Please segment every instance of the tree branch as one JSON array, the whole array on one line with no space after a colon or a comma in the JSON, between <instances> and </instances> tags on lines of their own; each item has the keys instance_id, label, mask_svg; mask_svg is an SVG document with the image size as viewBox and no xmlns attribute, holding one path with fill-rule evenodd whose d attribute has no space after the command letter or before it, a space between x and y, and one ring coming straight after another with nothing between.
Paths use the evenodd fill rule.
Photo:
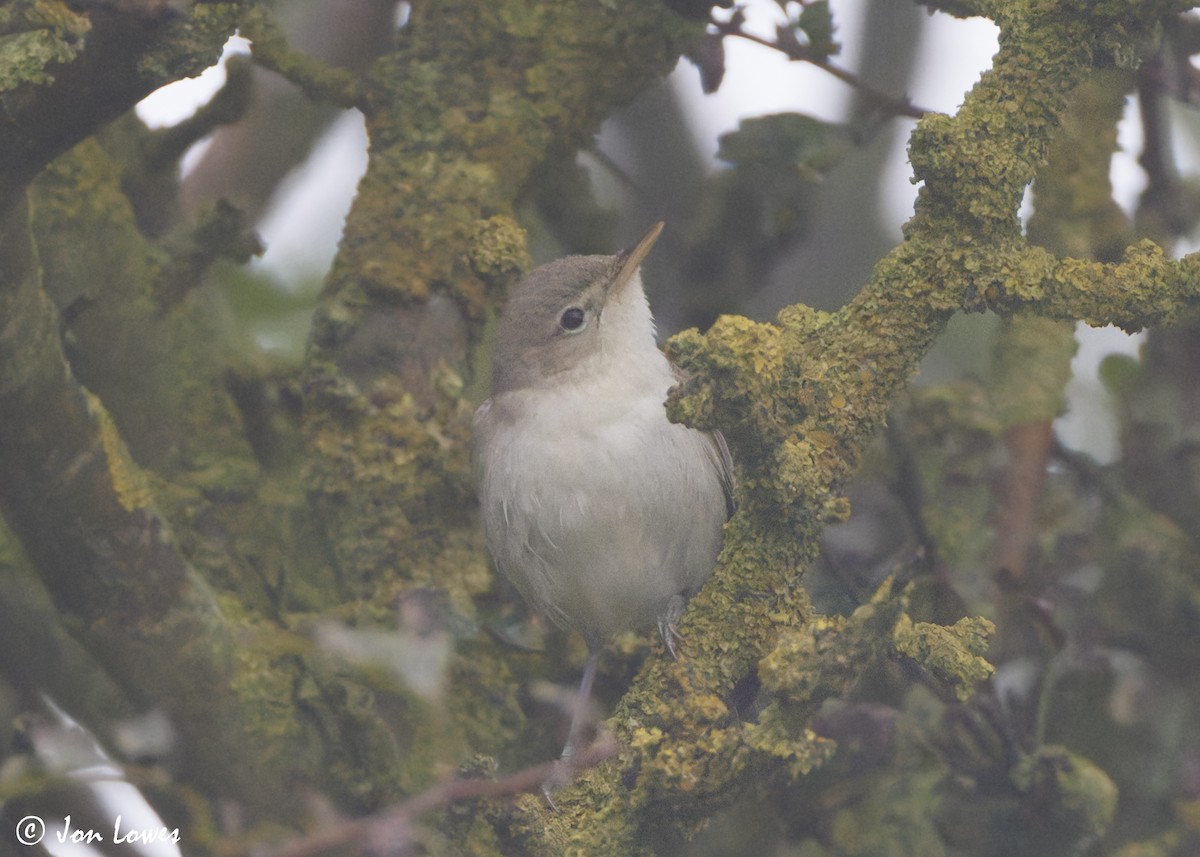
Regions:
<instances>
[{"instance_id":1,"label":"tree branch","mask_svg":"<svg viewBox=\"0 0 1200 857\"><path fill-rule=\"evenodd\" d=\"M149 15L135 4L92 4L81 15L70 11L61 3L61 14L52 25L33 14L17 23L11 21L25 39L8 39L0 55L0 64L23 70L17 79L0 81L6 108L0 115L0 151L6 153L0 165L0 211L15 203L26 186L49 162L125 112L153 90L174 79L199 73L219 56L221 46L234 29L236 4L195 4L184 17L171 12Z\"/></svg>"},{"instance_id":2,"label":"tree branch","mask_svg":"<svg viewBox=\"0 0 1200 857\"><path fill-rule=\"evenodd\" d=\"M247 848L233 854L260 855L264 857L313 857L346 848L372 853L406 854L415 849L419 841L413 826L423 815L459 802L487 798L504 798L541 790L542 786L557 770L558 762L548 762L530 767L500 779L453 779L447 780L401 803L370 816L326 825L317 833L262 852L260 847ZM618 745L611 735L598 740L579 753L574 760L576 771L585 771L616 755Z\"/></svg>"},{"instance_id":3,"label":"tree branch","mask_svg":"<svg viewBox=\"0 0 1200 857\"><path fill-rule=\"evenodd\" d=\"M721 35L737 37L783 53L790 61L807 63L822 70L855 89L863 99L889 115L920 119L926 114L934 111L914 105L907 96L898 97L878 90L867 83L858 76L823 57L813 55L806 46L794 38L770 40L745 31L740 17L736 16L728 22L716 21L711 23Z\"/></svg>"},{"instance_id":4,"label":"tree branch","mask_svg":"<svg viewBox=\"0 0 1200 857\"><path fill-rule=\"evenodd\" d=\"M308 55L291 49L283 33L267 15L265 10L258 8L244 19L241 33L252 41L254 61L262 67L275 72L299 86L310 98L326 100L339 107L367 109L367 93L358 75L346 69L325 65Z\"/></svg>"},{"instance_id":5,"label":"tree branch","mask_svg":"<svg viewBox=\"0 0 1200 857\"><path fill-rule=\"evenodd\" d=\"M72 621L91 652L133 701L165 707L182 735L188 773L218 793L239 794L252 803L255 789L238 775L262 748L244 732L232 690L234 633L210 593L177 550L169 525L156 509L151 484L129 456L110 416L96 397L75 382L60 348L57 314L42 290L25 206L10 207L0 227L0 409L0 508L13 533L20 539L57 607Z\"/></svg>"}]
</instances>

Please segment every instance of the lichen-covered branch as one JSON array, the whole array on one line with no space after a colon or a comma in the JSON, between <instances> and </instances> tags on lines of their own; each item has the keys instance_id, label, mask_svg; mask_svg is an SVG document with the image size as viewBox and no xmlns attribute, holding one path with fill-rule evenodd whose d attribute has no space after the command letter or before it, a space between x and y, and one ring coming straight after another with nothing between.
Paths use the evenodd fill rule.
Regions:
<instances>
[{"instance_id":1,"label":"lichen-covered branch","mask_svg":"<svg viewBox=\"0 0 1200 857\"><path fill-rule=\"evenodd\" d=\"M185 16L164 5L149 10L115 4L94 4L81 13L60 0L20 0L5 7L2 27L11 34L0 49L0 88L6 106L0 117L0 209L6 209L46 164L129 109L144 96L170 80L199 73L219 56L220 47L235 28L239 2L190 4Z\"/></svg>"},{"instance_id":2,"label":"lichen-covered branch","mask_svg":"<svg viewBox=\"0 0 1200 857\"><path fill-rule=\"evenodd\" d=\"M238 688L233 626L217 605L213 595L179 552L169 525L157 509L150 481L132 460L102 402L75 381L62 352L58 334L58 315L42 288L26 207L10 208L0 228L0 320L0 454L0 507L11 530L21 541L58 609L100 663L136 704L162 705L186 739L188 773L208 788L253 802L252 778L244 765L259 754L242 717L238 693L258 693L256 685ZM279 763L261 759L265 771Z\"/></svg>"},{"instance_id":3,"label":"lichen-covered branch","mask_svg":"<svg viewBox=\"0 0 1200 857\"><path fill-rule=\"evenodd\" d=\"M327 791L349 802L362 797L356 778L392 761L392 746L362 687L316 656L313 644L276 619L282 602L296 610L315 581L331 583L319 545L288 564L287 590L274 578L281 535L304 510L277 485L268 499L255 494L264 479L225 382L236 360L211 306L171 291L193 285L213 256L241 240L233 216L200 246L150 241L123 190L119 161L132 164L149 136L133 121L104 133L103 123L167 80L210 64L236 21L237 4L199 4L183 15L174 5L88 4L74 55L59 57L11 84L0 134L6 147L0 189L10 193L0 209L0 508L67 627L133 707L165 711L179 737L174 773L182 784L237 801L251 811L285 818L298 807L298 787L328 778ZM2 27L60 27L65 6L19 2L6 7ZM110 725L95 710L75 713L100 734ZM102 57L115 49L122 55L108 65Z\"/></svg>"},{"instance_id":4,"label":"lichen-covered branch","mask_svg":"<svg viewBox=\"0 0 1200 857\"><path fill-rule=\"evenodd\" d=\"M1066 388L1076 347L1073 322L1024 313L1004 320L994 349L992 398L1004 427L1008 466L999 489L992 566L1013 582L1024 579L1037 530L1037 517L1053 440L1053 422L1066 408ZM1070 108L1033 185L1034 212L1027 225L1028 241L1060 255L1102 260L1129 241L1129 223L1113 199L1109 174L1112 155L1117 146L1116 128L1132 75L1122 69L1095 73L1076 89Z\"/></svg>"},{"instance_id":5,"label":"lichen-covered branch","mask_svg":"<svg viewBox=\"0 0 1200 857\"><path fill-rule=\"evenodd\" d=\"M282 32L263 10L257 9L243 17L240 33L253 42L253 59L260 65L278 73L299 86L311 97L322 99L346 108L366 106L367 97L361 78L348 70L324 65L312 57L289 48Z\"/></svg>"},{"instance_id":6,"label":"lichen-covered branch","mask_svg":"<svg viewBox=\"0 0 1200 857\"><path fill-rule=\"evenodd\" d=\"M1024 244L1016 214L1026 185L1033 179L1077 86L1097 64L1132 61L1136 43L1161 16L1183 8L1174 3L1068 5L1016 2L981 5L1001 26L1001 52L955 116L926 116L912 137L911 160L923 187L903 243L880 263L870 283L845 309L831 315L796 306L782 311L775 325L724 317L705 335L690 331L671 340L669 352L699 378L672 400L671 414L696 426L722 428L745 472L742 507L727 532L727 547L714 579L693 602L683 626L687 656L675 664L650 663L623 702L613 722L634 751L602 781L593 775L580 799L603 815L629 806L625 831L630 854L641 824L667 801L680 834L712 811L703 799L745 788L755 758L753 741L731 719L729 703L737 688L806 618L805 596L794 584L824 522L845 513L838 493L901 388L953 312L989 308L1137 327L1169 321L1194 303L1198 280L1192 259L1172 263L1153 245L1135 245L1117 265L1057 257L1049 251ZM570 816L562 824L550 817L546 854L572 824ZM811 740L793 746L793 760L803 759ZM686 794L690 802L672 801L671 794Z\"/></svg>"}]
</instances>

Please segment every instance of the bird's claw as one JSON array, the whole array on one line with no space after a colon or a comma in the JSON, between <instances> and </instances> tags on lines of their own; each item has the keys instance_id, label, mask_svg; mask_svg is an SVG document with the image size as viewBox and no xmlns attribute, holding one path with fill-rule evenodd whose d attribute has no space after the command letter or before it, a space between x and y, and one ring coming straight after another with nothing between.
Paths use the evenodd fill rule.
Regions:
<instances>
[{"instance_id":1,"label":"bird's claw","mask_svg":"<svg viewBox=\"0 0 1200 857\"><path fill-rule=\"evenodd\" d=\"M571 748L564 748L564 753L553 765L550 772L541 785L541 791L548 807L552 812L557 812L558 808L552 797L553 792L571 783L576 776L577 770L572 758Z\"/></svg>"},{"instance_id":2,"label":"bird's claw","mask_svg":"<svg viewBox=\"0 0 1200 857\"><path fill-rule=\"evenodd\" d=\"M686 602L682 595L677 594L671 598L664 613L659 619L658 628L666 649L673 659L678 659L676 647L676 642L684 639L678 630L677 626L686 606Z\"/></svg>"}]
</instances>

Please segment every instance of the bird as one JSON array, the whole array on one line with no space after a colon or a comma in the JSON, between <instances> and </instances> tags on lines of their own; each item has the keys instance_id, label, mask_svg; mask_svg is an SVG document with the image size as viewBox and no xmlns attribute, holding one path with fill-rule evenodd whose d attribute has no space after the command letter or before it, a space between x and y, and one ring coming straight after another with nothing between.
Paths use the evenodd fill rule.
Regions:
<instances>
[{"instance_id":1,"label":"bird","mask_svg":"<svg viewBox=\"0 0 1200 857\"><path fill-rule=\"evenodd\" d=\"M665 404L669 391L687 377L657 347L655 326L639 268L665 227L658 221L638 242L614 255L568 256L534 268L517 282L495 327L489 397L476 410L472 423L472 465L488 548L496 566L533 608L558 625L580 632L589 650L560 763L569 768L602 647L615 633L657 625L669 653L676 657L677 623L688 599L711 575L722 547L724 525L733 510L734 467L723 436L668 421Z\"/></svg>"}]
</instances>

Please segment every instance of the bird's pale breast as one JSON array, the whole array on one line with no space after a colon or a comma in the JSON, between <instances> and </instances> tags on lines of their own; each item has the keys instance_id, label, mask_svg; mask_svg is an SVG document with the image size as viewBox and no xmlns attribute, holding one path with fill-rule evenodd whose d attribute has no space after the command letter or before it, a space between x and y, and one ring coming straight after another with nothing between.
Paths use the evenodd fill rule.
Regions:
<instances>
[{"instance_id":1,"label":"bird's pale breast","mask_svg":"<svg viewBox=\"0 0 1200 857\"><path fill-rule=\"evenodd\" d=\"M672 596L696 589L710 575L720 548L726 509L725 486L710 436L667 421L663 402L669 382L664 380L661 388L635 397L621 396L619 408L605 406L615 400L585 389L551 394L525 390L504 395L482 407L476 417L476 467L488 543L499 567L534 605L561 624L576 628L593 640L624 629L647 626L662 616Z\"/></svg>"}]
</instances>

